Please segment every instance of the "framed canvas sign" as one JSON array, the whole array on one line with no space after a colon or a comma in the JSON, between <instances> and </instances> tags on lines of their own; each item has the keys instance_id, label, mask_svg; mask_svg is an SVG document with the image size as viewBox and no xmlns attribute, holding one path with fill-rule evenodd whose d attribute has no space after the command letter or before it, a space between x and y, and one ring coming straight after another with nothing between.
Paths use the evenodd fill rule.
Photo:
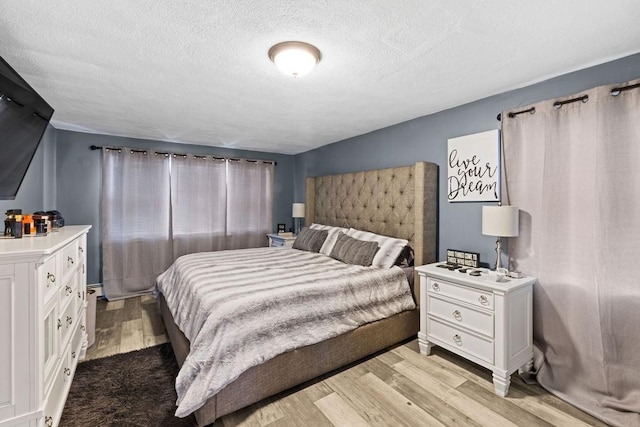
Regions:
<instances>
[{"instance_id":1,"label":"framed canvas sign","mask_svg":"<svg viewBox=\"0 0 640 427\"><path fill-rule=\"evenodd\" d=\"M500 140L499 129L490 131L448 139L448 155L447 162L448 166L447 197L449 202L483 202L500 201L500 176L499 172L500 160Z\"/></svg>"}]
</instances>

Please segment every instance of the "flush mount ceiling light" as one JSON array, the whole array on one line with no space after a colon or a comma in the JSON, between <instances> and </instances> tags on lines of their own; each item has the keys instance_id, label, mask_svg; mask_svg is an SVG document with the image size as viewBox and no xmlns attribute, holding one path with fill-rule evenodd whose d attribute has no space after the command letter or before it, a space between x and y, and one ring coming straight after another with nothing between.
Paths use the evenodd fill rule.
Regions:
<instances>
[{"instance_id":1,"label":"flush mount ceiling light","mask_svg":"<svg viewBox=\"0 0 640 427\"><path fill-rule=\"evenodd\" d=\"M269 49L268 56L284 74L295 77L301 77L309 73L321 59L320 51L314 46L307 43L296 41L289 41L275 44Z\"/></svg>"}]
</instances>

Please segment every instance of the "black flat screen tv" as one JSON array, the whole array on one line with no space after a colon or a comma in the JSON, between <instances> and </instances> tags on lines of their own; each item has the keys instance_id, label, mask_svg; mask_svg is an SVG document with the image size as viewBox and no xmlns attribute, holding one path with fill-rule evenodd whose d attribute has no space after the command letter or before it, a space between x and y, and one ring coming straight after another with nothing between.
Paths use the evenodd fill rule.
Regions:
<instances>
[{"instance_id":1,"label":"black flat screen tv","mask_svg":"<svg viewBox=\"0 0 640 427\"><path fill-rule=\"evenodd\" d=\"M52 107L23 79L16 72L4 59L0 56L0 200L14 200L34 155L53 113Z\"/></svg>"}]
</instances>

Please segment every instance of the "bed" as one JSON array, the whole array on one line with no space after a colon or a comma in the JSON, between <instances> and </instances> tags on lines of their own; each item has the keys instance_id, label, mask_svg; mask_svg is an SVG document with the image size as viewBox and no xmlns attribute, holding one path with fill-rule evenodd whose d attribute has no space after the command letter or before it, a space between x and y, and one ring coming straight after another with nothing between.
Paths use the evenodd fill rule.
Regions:
<instances>
[{"instance_id":1,"label":"bed","mask_svg":"<svg viewBox=\"0 0 640 427\"><path fill-rule=\"evenodd\" d=\"M415 265L435 262L437 252L437 165L419 161L415 165L351 173L306 178L306 224L318 223L333 226L357 229L408 240L415 253ZM370 323L320 342L283 353L245 371L194 412L199 426L210 424L220 417L362 358L415 335L419 328L419 307ZM190 345L185 335L176 325L164 297L159 294L160 308L176 358L181 367L189 353ZM419 302L419 286L412 287L415 302Z\"/></svg>"}]
</instances>

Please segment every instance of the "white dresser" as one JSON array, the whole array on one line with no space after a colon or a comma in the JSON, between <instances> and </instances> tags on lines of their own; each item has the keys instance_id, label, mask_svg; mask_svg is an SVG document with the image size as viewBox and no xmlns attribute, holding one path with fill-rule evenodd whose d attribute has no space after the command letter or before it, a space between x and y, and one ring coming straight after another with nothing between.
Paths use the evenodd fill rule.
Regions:
<instances>
[{"instance_id":1,"label":"white dresser","mask_svg":"<svg viewBox=\"0 0 640 427\"><path fill-rule=\"evenodd\" d=\"M78 361L85 356L87 342L85 329L86 248L87 234L91 226L67 226L46 236L17 239L0 239L0 427L17 426L54 426L58 424Z\"/></svg>"},{"instance_id":2,"label":"white dresser","mask_svg":"<svg viewBox=\"0 0 640 427\"><path fill-rule=\"evenodd\" d=\"M468 274L437 267L441 262L415 268L420 277L420 331L418 335L421 353L428 355L433 345L437 345L447 349L492 371L495 393L503 397L507 395L510 383L510 375L518 369L530 370L533 358L532 304L532 289L537 278L529 277L515 279L507 277L498 283L490 272L483 270L481 276L475 277Z\"/></svg>"}]
</instances>

